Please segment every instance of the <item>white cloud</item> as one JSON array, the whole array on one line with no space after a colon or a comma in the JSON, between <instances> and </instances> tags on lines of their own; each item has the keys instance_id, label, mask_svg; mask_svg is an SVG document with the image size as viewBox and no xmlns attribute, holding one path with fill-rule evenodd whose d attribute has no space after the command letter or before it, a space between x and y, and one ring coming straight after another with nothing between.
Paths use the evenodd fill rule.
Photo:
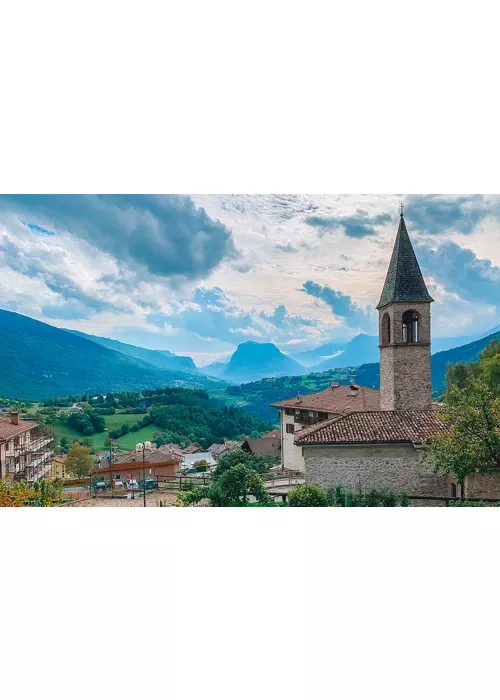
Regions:
<instances>
[{"instance_id":1,"label":"white cloud","mask_svg":"<svg viewBox=\"0 0 500 700\"><path fill-rule=\"evenodd\" d=\"M231 352L236 344L250 338L274 342L283 348L306 349L367 327L365 315L379 299L396 233L398 203L405 195L192 195L192 200L214 224L214 235L222 246L230 231L232 249L239 251L239 257L220 255L215 265L192 263L204 279L201 287L199 279L144 273L130 259L109 235L99 250L99 221L94 216L91 236L84 235L82 219L76 232L60 230L61 217L52 211L33 223L46 229L47 234L22 224L28 216L0 211L0 306L66 327L211 359ZM476 199L453 201L415 196L410 198L407 213L409 231L430 283L436 285L433 314L440 327L439 335L477 332L495 324L496 286L488 282L497 279L500 257L497 244L498 220L484 214L484 201ZM341 316L332 314L332 306L301 291L305 282L314 283L316 290L334 289L337 301L350 297L351 305ZM466 257L473 271L480 271L484 279L473 289L460 287L461 263ZM434 271L430 255L418 251L439 248L448 252ZM433 206L443 222L447 216L451 223L441 235L432 222ZM154 227L148 226L150 252L154 254ZM460 205L467 214L466 222L460 224ZM346 234L349 225L351 234L370 233L361 239ZM410 225L412 200L415 207L415 223ZM311 226L310 218L330 225ZM356 223L361 209L361 228L352 228ZM68 220L75 222L77 209ZM146 216L142 207L138 218Z\"/></svg>"}]
</instances>

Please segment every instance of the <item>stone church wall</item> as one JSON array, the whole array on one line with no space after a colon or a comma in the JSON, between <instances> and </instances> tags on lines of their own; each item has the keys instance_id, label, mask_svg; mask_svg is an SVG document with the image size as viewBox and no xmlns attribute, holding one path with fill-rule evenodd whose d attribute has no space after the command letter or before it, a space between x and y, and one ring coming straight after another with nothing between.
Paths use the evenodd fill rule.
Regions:
<instances>
[{"instance_id":1,"label":"stone church wall","mask_svg":"<svg viewBox=\"0 0 500 700\"><path fill-rule=\"evenodd\" d=\"M465 484L465 497L469 498L500 499L500 472L486 475L475 475L467 477Z\"/></svg>"},{"instance_id":2,"label":"stone church wall","mask_svg":"<svg viewBox=\"0 0 500 700\"><path fill-rule=\"evenodd\" d=\"M396 492L406 491L410 496L450 497L449 479L436 476L430 466L421 461L421 453L411 445L367 445L365 446L347 446L303 447L305 461L307 482L317 485L324 489L341 484L351 489L364 488L390 489Z\"/></svg>"}]
</instances>

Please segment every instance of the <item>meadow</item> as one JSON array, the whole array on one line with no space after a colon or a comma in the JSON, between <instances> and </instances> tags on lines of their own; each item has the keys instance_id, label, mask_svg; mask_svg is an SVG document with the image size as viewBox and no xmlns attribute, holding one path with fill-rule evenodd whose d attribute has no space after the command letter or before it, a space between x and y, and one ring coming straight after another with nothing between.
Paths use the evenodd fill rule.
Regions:
<instances>
[{"instance_id":1,"label":"meadow","mask_svg":"<svg viewBox=\"0 0 500 700\"><path fill-rule=\"evenodd\" d=\"M151 425L133 433L129 433L121 437L117 442L119 449L128 451L134 449L136 444L148 440L152 440L153 435L160 430L157 426ZM125 424L130 426L139 421L143 418L144 414L120 414L118 413L110 416L104 416L107 428L111 431L118 429ZM82 439L82 435L66 423L67 414L53 426L56 440L58 443L62 437L66 437L70 442L77 440ZM93 443L95 449L100 450L106 450L108 447L108 433L102 432L93 435L89 438Z\"/></svg>"}]
</instances>

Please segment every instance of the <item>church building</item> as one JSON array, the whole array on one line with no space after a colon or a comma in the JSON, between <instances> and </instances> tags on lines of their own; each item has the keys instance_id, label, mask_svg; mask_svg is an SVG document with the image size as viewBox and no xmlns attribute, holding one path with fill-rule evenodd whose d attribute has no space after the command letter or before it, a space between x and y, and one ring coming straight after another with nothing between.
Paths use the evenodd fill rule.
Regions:
<instances>
[{"instance_id":1,"label":"church building","mask_svg":"<svg viewBox=\"0 0 500 700\"><path fill-rule=\"evenodd\" d=\"M302 448L307 482L326 489L340 484L354 490L361 488L384 488L400 492L405 491L413 497L449 497L456 494L456 486L451 478L437 477L429 463L422 459L421 447L427 439L446 429L446 424L440 419L432 401L431 368L431 305L433 300L428 291L411 243L402 211L393 252L379 304L380 389L378 410L356 411L346 410L344 414L301 431L295 435L295 445Z\"/></svg>"},{"instance_id":2,"label":"church building","mask_svg":"<svg viewBox=\"0 0 500 700\"><path fill-rule=\"evenodd\" d=\"M402 208L397 235L385 282L377 309L379 314L380 390L352 385L348 387L335 383L322 392L270 404L280 410L282 467L294 471L304 472L306 481L326 489L340 485L352 490L376 488L408 493L415 505L444 505L448 499L462 495L454 476L438 476L421 448L432 437L449 428L439 415L438 406L432 399L431 366L431 305L433 301L426 286L407 229ZM472 475L466 479L464 497L500 499L500 474Z\"/></svg>"}]
</instances>

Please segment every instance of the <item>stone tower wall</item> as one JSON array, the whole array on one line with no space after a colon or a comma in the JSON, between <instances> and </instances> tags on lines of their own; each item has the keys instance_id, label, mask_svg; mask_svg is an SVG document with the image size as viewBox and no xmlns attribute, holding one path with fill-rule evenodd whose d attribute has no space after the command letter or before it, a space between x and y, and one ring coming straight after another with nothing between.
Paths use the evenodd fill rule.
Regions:
<instances>
[{"instance_id":1,"label":"stone tower wall","mask_svg":"<svg viewBox=\"0 0 500 700\"><path fill-rule=\"evenodd\" d=\"M380 358L381 410L421 410L430 409L432 405L431 360L430 338L431 334L430 320L430 304L426 303L407 304L395 303L380 310ZM402 343L402 317L407 310L415 310L419 315L419 343ZM382 332L382 325L385 314L389 314L391 325L390 343L385 343Z\"/></svg>"}]
</instances>

